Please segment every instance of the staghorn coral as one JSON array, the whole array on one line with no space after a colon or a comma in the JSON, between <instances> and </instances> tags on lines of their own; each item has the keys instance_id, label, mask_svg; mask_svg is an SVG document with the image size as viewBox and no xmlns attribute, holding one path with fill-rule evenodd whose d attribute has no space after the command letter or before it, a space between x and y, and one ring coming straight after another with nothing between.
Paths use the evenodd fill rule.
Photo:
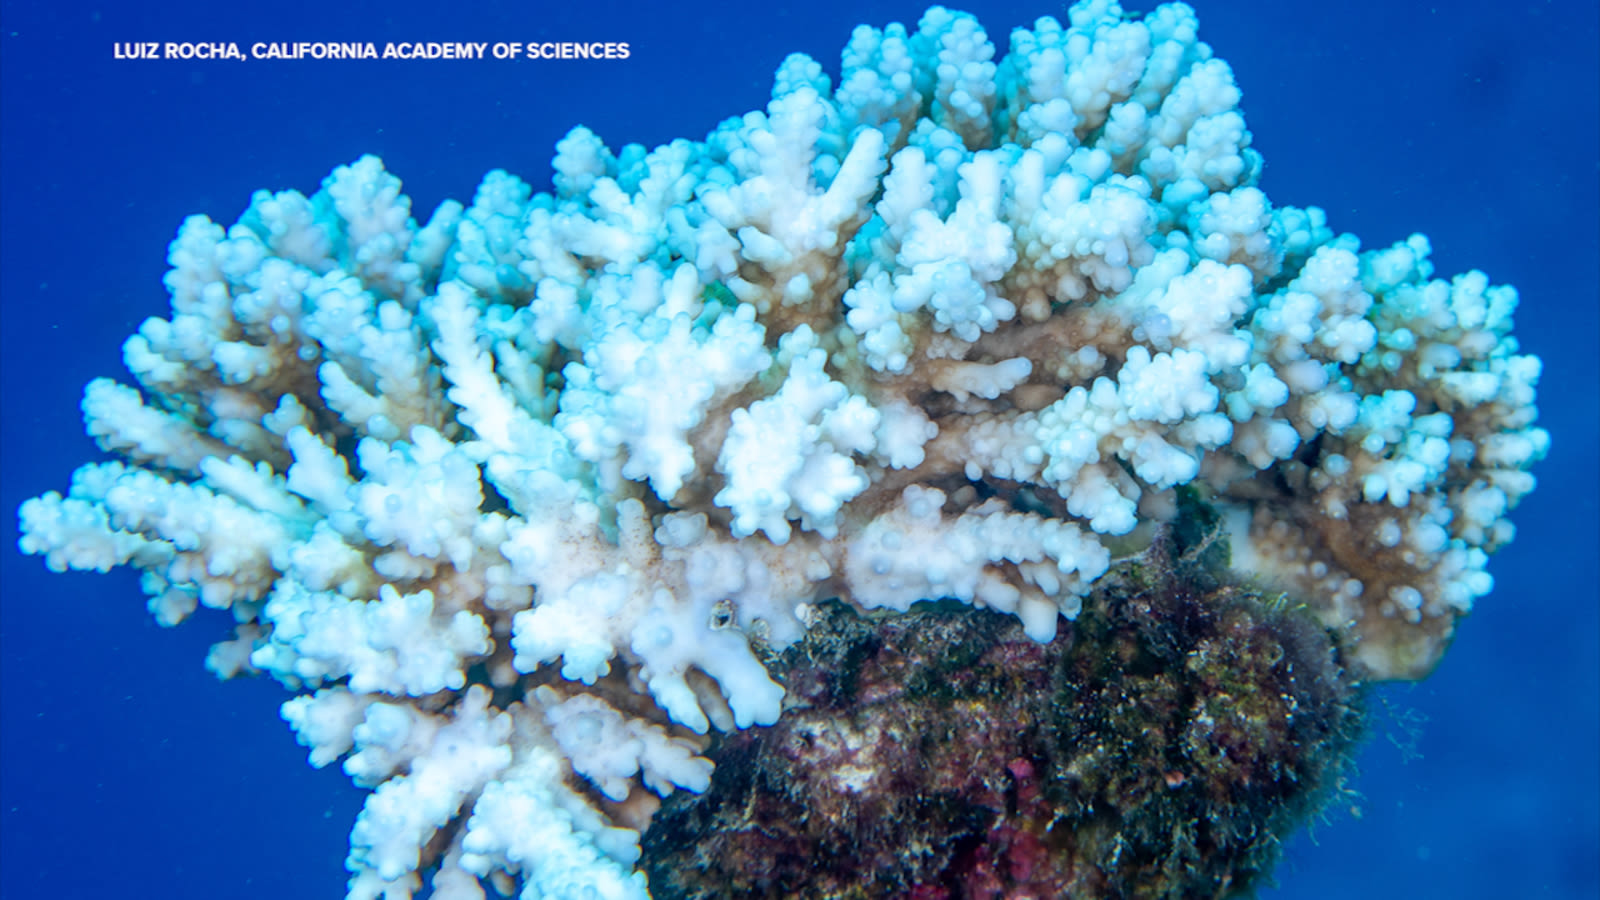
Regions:
<instances>
[{"instance_id":1,"label":"staghorn coral","mask_svg":"<svg viewBox=\"0 0 1600 900\"><path fill-rule=\"evenodd\" d=\"M372 794L351 835L349 897L411 897L430 870L435 896L644 897L639 838L663 796L711 785L707 735L777 723L793 698L769 662L801 640L829 598L896 614L941 597L1013 615L1040 646L1106 598L1105 574L1174 526L1181 488L1196 491L1227 526L1237 576L1289 594L1335 633L1350 679L1419 678L1438 661L1458 617L1491 588L1486 556L1513 536L1507 513L1528 491L1548 437L1533 424L1539 363L1509 335L1516 294L1476 273L1434 281L1424 237L1366 253L1315 209L1274 208L1253 184L1260 170L1228 67L1198 40L1193 10L1175 3L1133 20L1112 3L1088 2L1014 32L1003 60L973 18L934 7L915 28L856 29L835 82L800 55L780 66L768 110L729 120L702 141L612 151L580 127L558 145L551 195L494 171L469 206L447 202L419 225L397 180L372 156L336 170L315 194L259 192L233 227L191 217L170 248L171 317L146 321L123 349L138 388L98 379L84 393L88 432L125 461L83 466L68 490L23 504L21 548L56 569L137 566L157 620L174 625L202 606L231 612L238 628L207 660L219 676L264 672L298 693L283 711L317 766L337 762Z\"/></svg>"}]
</instances>

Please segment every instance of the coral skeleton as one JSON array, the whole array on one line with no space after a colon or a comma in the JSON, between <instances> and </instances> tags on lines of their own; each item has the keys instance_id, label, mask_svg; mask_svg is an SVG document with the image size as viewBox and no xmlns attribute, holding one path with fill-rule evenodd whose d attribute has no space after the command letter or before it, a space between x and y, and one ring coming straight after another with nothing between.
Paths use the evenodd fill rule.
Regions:
<instances>
[{"instance_id":1,"label":"coral skeleton","mask_svg":"<svg viewBox=\"0 0 1600 900\"><path fill-rule=\"evenodd\" d=\"M1372 250L1331 229L1321 209L1274 206L1255 185L1261 171L1230 69L1198 37L1194 11L1178 2L1134 18L1108 0L1091 0L1012 32L1004 59L975 18L935 6L915 26L857 27L834 77L800 54L778 67L768 108L728 120L702 140L614 150L581 126L557 144L551 194L495 170L468 205L449 200L421 222L396 178L370 155L333 171L315 194L258 192L233 226L191 216L169 248L171 314L144 322L123 347L133 384L95 379L81 404L90 436L121 460L83 465L69 487L22 504L20 547L57 570L137 567L155 619L175 625L202 607L230 613L236 630L207 660L219 677L264 673L295 693L282 712L317 767L337 763L370 794L351 834L349 899L432 897L647 898L639 838L664 795L708 788L712 736L778 722L788 695L766 662L800 640L827 600L886 615L944 598L1011 615L1041 644L1068 628L1113 562L1147 548L1192 490L1221 515L1239 577L1294 597L1339 637L1350 670L1364 680L1421 678L1439 661L1459 617L1492 588L1486 558L1514 537L1508 513L1531 489L1549 437L1533 423L1540 363L1510 335L1517 293L1477 272L1436 280L1423 235Z\"/></svg>"}]
</instances>

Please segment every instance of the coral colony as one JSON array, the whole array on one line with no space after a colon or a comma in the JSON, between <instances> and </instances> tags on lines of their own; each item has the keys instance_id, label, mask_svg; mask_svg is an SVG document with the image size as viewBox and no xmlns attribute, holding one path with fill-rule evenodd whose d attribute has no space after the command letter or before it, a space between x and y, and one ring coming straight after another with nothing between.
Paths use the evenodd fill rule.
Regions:
<instances>
[{"instance_id":1,"label":"coral colony","mask_svg":"<svg viewBox=\"0 0 1600 900\"><path fill-rule=\"evenodd\" d=\"M123 347L136 387L95 379L82 401L89 434L124 461L83 465L69 489L23 503L21 548L57 570L139 567L153 616L174 625L202 606L231 612L236 630L206 661L218 676L266 673L297 693L281 709L316 767L338 762L370 795L351 833L349 898L484 898L780 897L1221 896L1264 878L1280 838L1333 795L1360 725L1359 685L1428 674L1461 616L1492 587L1485 560L1514 536L1507 514L1530 489L1549 438L1533 424L1540 363L1510 335L1517 294L1476 272L1436 281L1424 236L1365 251L1314 208L1274 207L1254 185L1261 170L1228 65L1213 56L1188 5L1170 3L1139 19L1097 0L1012 32L1004 59L973 17L932 7L915 27L856 28L834 80L800 54L780 65L767 109L727 120L703 140L613 150L579 127L557 145L551 195L495 170L468 206L448 201L419 225L398 180L371 156L334 171L315 194L259 192L233 227L192 216L170 247L171 317L147 320Z\"/></svg>"}]
</instances>

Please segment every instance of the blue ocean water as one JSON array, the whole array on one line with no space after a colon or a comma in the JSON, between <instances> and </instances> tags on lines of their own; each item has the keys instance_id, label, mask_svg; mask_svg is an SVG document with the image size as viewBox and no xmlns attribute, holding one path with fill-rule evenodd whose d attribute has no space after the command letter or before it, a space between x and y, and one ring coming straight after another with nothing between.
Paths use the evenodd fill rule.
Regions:
<instances>
[{"instance_id":1,"label":"blue ocean water","mask_svg":"<svg viewBox=\"0 0 1600 900\"><path fill-rule=\"evenodd\" d=\"M1600 895L1600 625L1596 618L1597 320L1597 12L1591 3L1199 2L1202 35L1234 69L1265 170L1262 186L1275 203L1324 206L1332 226L1375 246L1426 231L1441 275L1476 267L1521 290L1518 336L1545 360L1541 410L1555 441L1537 492L1515 513L1520 538L1492 563L1498 586L1467 621L1438 673L1417 686L1389 689L1355 786L1362 795L1292 842L1272 898L1593 898ZM613 145L701 136L722 118L764 105L773 69L788 51L805 50L832 69L854 23L916 22L915 1L689 5L655 3L251 4L5 0L0 5L0 463L0 512L46 489L64 489L74 466L96 454L77 412L83 382L121 371L119 344L145 317L166 311L164 248L185 214L201 212L231 223L256 188L313 190L330 168L372 151L403 179L421 217L447 196L468 200L483 172L501 166L543 186L555 140L583 122ZM133 575L52 574L14 552L15 522L6 511L0 569L0 894L11 900L137 895L233 899L341 896L347 833L363 798L336 768L315 772L275 712L284 695L270 681L216 683L202 666L206 648L227 630L215 615L166 631L149 620ZM628 41L632 57L610 62L206 62L113 60L115 41L241 41L323 40ZM999 42L1012 26L1063 10L1055 3L969 3Z\"/></svg>"}]
</instances>

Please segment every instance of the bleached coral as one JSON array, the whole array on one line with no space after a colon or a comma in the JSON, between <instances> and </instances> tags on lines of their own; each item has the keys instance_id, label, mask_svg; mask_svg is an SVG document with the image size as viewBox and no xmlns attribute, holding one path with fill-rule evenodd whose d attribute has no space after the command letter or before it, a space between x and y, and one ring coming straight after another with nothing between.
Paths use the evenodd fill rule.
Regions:
<instances>
[{"instance_id":1,"label":"bleached coral","mask_svg":"<svg viewBox=\"0 0 1600 900\"><path fill-rule=\"evenodd\" d=\"M948 597L1018 616L1035 639L1048 641L1122 550L1169 514L1180 486L1198 488L1231 522L1236 568L1292 592L1350 638L1351 657L1371 678L1417 677L1437 662L1457 617L1492 586L1485 559L1514 535L1506 515L1529 490L1549 438L1534 423L1539 364L1509 334L1517 294L1477 273L1434 281L1424 237L1366 253L1315 209L1274 208L1254 183L1260 170L1229 68L1198 40L1192 9L1171 3L1138 20L1098 0L1013 33L1004 60L972 17L934 7L916 28L856 29L835 88L816 62L796 55L781 66L768 110L729 120L704 140L613 152L583 128L557 146L553 195L492 172L469 207L450 201L419 225L397 180L372 156L334 171L315 195L258 193L233 227L191 217L170 248L171 317L146 321L124 347L138 389L96 379L82 404L90 435L131 462L85 465L69 490L23 503L21 548L60 570L138 566L156 618L173 625L201 606L232 610L238 630L208 661L220 676L261 670L299 692L282 710L317 766L338 761L371 794L352 835L350 897L411 897L431 866L436 897L483 897L480 881L525 898L646 897L637 844L656 794L707 786L702 734L775 722L785 693L759 660L801 637L815 602L836 596L883 609Z\"/></svg>"}]
</instances>

